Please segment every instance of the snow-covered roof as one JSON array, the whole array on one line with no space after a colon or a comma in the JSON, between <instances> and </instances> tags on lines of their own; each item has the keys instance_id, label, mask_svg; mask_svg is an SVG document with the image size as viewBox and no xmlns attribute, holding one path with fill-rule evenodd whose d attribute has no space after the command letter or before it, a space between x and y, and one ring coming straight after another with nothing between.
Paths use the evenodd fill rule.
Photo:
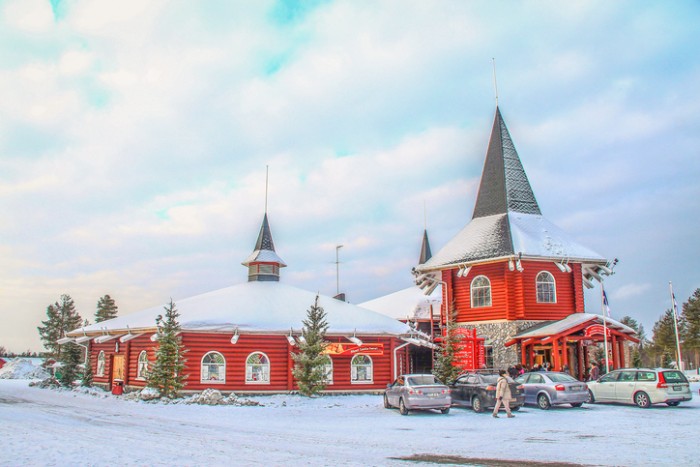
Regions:
<instances>
[{"instance_id":1,"label":"snow-covered roof","mask_svg":"<svg viewBox=\"0 0 700 467\"><path fill-rule=\"evenodd\" d=\"M541 337L556 335L589 321L593 324L603 324L604 319L607 326L620 332L634 337L637 334L635 330L615 320L595 314L587 313L574 313L561 320L535 326L532 328L521 332L514 336L514 339L521 339Z\"/></svg>"},{"instance_id":2,"label":"snow-covered roof","mask_svg":"<svg viewBox=\"0 0 700 467\"><path fill-rule=\"evenodd\" d=\"M570 235L546 219L542 214L498 107L493 127L472 219L465 227L426 263L417 267L418 271L437 270L457 264L522 255L526 258L541 258L562 261L571 260L605 265L606 260L597 253L580 244Z\"/></svg>"},{"instance_id":3,"label":"snow-covered roof","mask_svg":"<svg viewBox=\"0 0 700 467\"><path fill-rule=\"evenodd\" d=\"M175 305L180 315L178 319L183 331L234 332L237 328L240 333L287 333L292 329L299 331L302 327L302 321L307 318L307 311L314 303L317 294L277 282L248 282L176 301ZM319 304L327 313L328 334L345 335L359 334L368 335L400 335L410 333L410 329L407 325L387 316L325 296L319 296ZM105 331L113 333L129 331L135 333L155 330L156 316L166 314L162 305L74 330L67 335L73 337L82 336L84 332L93 335Z\"/></svg>"},{"instance_id":4,"label":"snow-covered roof","mask_svg":"<svg viewBox=\"0 0 700 467\"><path fill-rule=\"evenodd\" d=\"M426 296L422 290L416 286L414 286L365 302L358 304L362 307L382 314L392 318L404 320L408 319L430 319L431 304L435 313L439 313L442 300L442 290L440 285L434 289L430 295Z\"/></svg>"}]
</instances>

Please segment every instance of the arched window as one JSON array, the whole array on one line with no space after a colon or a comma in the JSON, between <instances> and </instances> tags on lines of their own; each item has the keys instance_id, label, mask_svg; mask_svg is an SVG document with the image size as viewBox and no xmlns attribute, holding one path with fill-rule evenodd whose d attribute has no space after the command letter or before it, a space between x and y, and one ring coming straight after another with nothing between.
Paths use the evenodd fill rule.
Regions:
<instances>
[{"instance_id":1,"label":"arched window","mask_svg":"<svg viewBox=\"0 0 700 467\"><path fill-rule=\"evenodd\" d=\"M491 288L489 279L485 276L478 276L471 281L471 308L483 307L487 307L491 306Z\"/></svg>"},{"instance_id":2,"label":"arched window","mask_svg":"<svg viewBox=\"0 0 700 467\"><path fill-rule=\"evenodd\" d=\"M104 351L100 351L97 358L97 367L96 376L100 376L101 377L105 375L105 353Z\"/></svg>"},{"instance_id":3,"label":"arched window","mask_svg":"<svg viewBox=\"0 0 700 467\"><path fill-rule=\"evenodd\" d=\"M353 357L351 361L351 382L354 384L367 384L373 382L373 365L372 360L369 356L360 354Z\"/></svg>"},{"instance_id":4,"label":"arched window","mask_svg":"<svg viewBox=\"0 0 700 467\"><path fill-rule=\"evenodd\" d=\"M136 379L141 380L145 380L147 376L148 370L148 363L149 365L147 351L144 350L140 352L138 359L137 368L137 374Z\"/></svg>"},{"instance_id":5,"label":"arched window","mask_svg":"<svg viewBox=\"0 0 700 467\"><path fill-rule=\"evenodd\" d=\"M330 356L326 355L324 360L325 360L322 367L324 376L323 382L328 385L333 383L333 365L332 360Z\"/></svg>"},{"instance_id":6,"label":"arched window","mask_svg":"<svg viewBox=\"0 0 700 467\"><path fill-rule=\"evenodd\" d=\"M556 293L555 280L552 274L546 271L541 271L536 277L537 303L556 303Z\"/></svg>"},{"instance_id":7,"label":"arched window","mask_svg":"<svg viewBox=\"0 0 700 467\"><path fill-rule=\"evenodd\" d=\"M200 381L201 383L224 384L226 375L226 364L225 359L221 353L213 351L204 355L201 364L201 376Z\"/></svg>"},{"instance_id":8,"label":"arched window","mask_svg":"<svg viewBox=\"0 0 700 467\"><path fill-rule=\"evenodd\" d=\"M270 384L270 365L268 357L263 352L256 352L249 355L246 361L246 384Z\"/></svg>"}]
</instances>

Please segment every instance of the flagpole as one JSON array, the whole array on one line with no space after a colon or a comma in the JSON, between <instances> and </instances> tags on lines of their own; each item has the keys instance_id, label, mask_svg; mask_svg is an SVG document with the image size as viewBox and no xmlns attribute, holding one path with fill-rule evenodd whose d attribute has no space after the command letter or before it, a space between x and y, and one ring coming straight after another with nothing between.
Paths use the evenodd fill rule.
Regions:
<instances>
[{"instance_id":1,"label":"flagpole","mask_svg":"<svg viewBox=\"0 0 700 467\"><path fill-rule=\"evenodd\" d=\"M678 325L678 314L677 305L675 297L672 286L672 282L669 280L669 286L672 302L672 310L676 342L677 352L677 365L679 370L683 371L683 365L681 351L679 336Z\"/></svg>"},{"instance_id":2,"label":"flagpole","mask_svg":"<svg viewBox=\"0 0 700 467\"><path fill-rule=\"evenodd\" d=\"M606 373L610 372L609 365L608 351L607 332L607 320L605 315L606 313L606 297L604 289L602 282L601 283L601 294L602 310L602 314L604 330L604 354Z\"/></svg>"}]
</instances>

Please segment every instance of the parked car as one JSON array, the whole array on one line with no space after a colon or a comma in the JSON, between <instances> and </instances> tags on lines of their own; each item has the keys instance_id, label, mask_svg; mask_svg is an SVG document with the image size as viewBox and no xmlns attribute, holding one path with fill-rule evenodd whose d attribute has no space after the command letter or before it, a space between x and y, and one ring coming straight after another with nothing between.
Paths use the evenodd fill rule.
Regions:
<instances>
[{"instance_id":1,"label":"parked car","mask_svg":"<svg viewBox=\"0 0 700 467\"><path fill-rule=\"evenodd\" d=\"M384 408L398 407L399 411L402 415L408 415L410 410L422 410L435 409L439 410L444 414L450 413L449 412L452 401L449 388L443 384L432 374L408 374L399 376L393 383L387 385L384 395Z\"/></svg>"},{"instance_id":2,"label":"parked car","mask_svg":"<svg viewBox=\"0 0 700 467\"><path fill-rule=\"evenodd\" d=\"M597 380L588 383L589 388L590 402L608 402L631 403L643 408L649 408L652 404L665 403L670 406L676 406L683 401L688 401L692 399L692 394L690 390L688 381L681 371L672 369L622 369L609 372Z\"/></svg>"},{"instance_id":3,"label":"parked car","mask_svg":"<svg viewBox=\"0 0 700 467\"><path fill-rule=\"evenodd\" d=\"M530 372L519 376L515 381L523 386L524 390L525 404L537 405L540 409L547 410L553 405L569 404L573 407L581 407L583 403L587 401L589 397L588 388L586 384L578 380L567 373L555 372Z\"/></svg>"},{"instance_id":4,"label":"parked car","mask_svg":"<svg viewBox=\"0 0 700 467\"><path fill-rule=\"evenodd\" d=\"M454 405L470 407L476 412L480 413L487 409L491 409L495 407L496 401L496 387L498 378L498 374L488 374L477 372L470 372L459 376L450 388L452 392L452 401ZM524 403L523 386L509 378L509 384L513 400L510 401L510 409L517 412Z\"/></svg>"}]
</instances>

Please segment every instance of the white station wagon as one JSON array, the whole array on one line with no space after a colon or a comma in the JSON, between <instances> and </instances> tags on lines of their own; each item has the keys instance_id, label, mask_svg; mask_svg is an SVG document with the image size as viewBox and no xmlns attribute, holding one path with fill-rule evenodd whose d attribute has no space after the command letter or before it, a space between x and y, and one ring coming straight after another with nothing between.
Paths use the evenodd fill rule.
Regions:
<instances>
[{"instance_id":1,"label":"white station wagon","mask_svg":"<svg viewBox=\"0 0 700 467\"><path fill-rule=\"evenodd\" d=\"M612 371L602 376L596 381L588 382L590 402L611 402L635 404L643 408L647 408L654 404L665 403L670 406L676 406L683 401L688 401L692 399L692 394L689 387L689 383L682 371L670 369L623 369Z\"/></svg>"}]
</instances>

